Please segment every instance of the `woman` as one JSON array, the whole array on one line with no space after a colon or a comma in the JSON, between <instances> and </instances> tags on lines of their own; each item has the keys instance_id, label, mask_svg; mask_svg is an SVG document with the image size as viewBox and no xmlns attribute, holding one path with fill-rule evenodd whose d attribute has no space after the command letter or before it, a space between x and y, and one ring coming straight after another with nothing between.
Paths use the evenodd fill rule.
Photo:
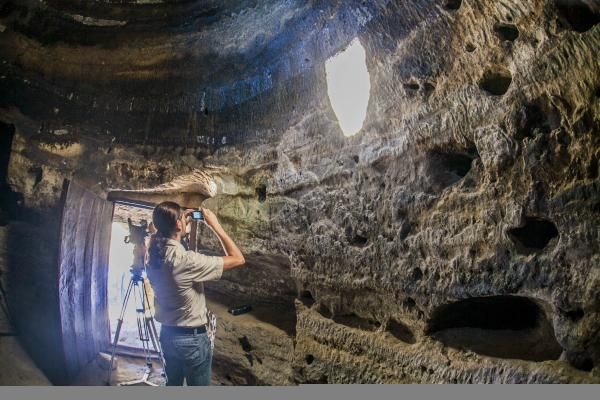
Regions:
<instances>
[{"instance_id":1,"label":"woman","mask_svg":"<svg viewBox=\"0 0 600 400\"><path fill-rule=\"evenodd\" d=\"M205 255L192 251L188 251L181 245L181 239L186 233L188 218L192 211L184 209L174 202L164 202L155 207L153 214L153 222L157 231L151 238L148 250L148 262L147 275L154 291L155 318L162 324L160 340L166 363L167 386L183 385L184 376L188 385L209 385L211 378L212 351L209 337L206 332L207 312L205 296L202 282L220 279L223 271L244 265L245 260L240 250L220 225L216 217L210 210L202 208L205 222L219 238L227 256L222 257Z\"/></svg>"}]
</instances>

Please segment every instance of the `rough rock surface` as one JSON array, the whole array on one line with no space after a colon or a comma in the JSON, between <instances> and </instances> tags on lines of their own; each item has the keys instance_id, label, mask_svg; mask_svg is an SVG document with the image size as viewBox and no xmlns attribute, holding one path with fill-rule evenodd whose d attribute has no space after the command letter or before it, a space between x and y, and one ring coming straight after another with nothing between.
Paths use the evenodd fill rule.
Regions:
<instances>
[{"instance_id":1,"label":"rough rock surface","mask_svg":"<svg viewBox=\"0 0 600 400\"><path fill-rule=\"evenodd\" d=\"M74 1L3 6L0 16L0 73L2 135L14 128L5 209L46 213L59 205L63 178L76 179L103 197L110 190L147 190L200 170L211 174L217 193L202 204L214 210L248 256L247 268L229 273L207 290L223 322L214 363L219 382L229 384L359 383L533 383L600 382L600 183L599 179L600 61L600 6L593 0L508 0L324 2L319 6L303 1L233 2L196 1L140 7L131 2L115 5L108 2L89 9ZM324 62L357 36L366 50L372 90L366 120L357 136L344 137L328 99ZM242 317L227 316L227 300L257 304L255 313ZM201 244L215 248L214 238L201 231ZM35 268L54 269L47 261Z\"/></svg>"}]
</instances>

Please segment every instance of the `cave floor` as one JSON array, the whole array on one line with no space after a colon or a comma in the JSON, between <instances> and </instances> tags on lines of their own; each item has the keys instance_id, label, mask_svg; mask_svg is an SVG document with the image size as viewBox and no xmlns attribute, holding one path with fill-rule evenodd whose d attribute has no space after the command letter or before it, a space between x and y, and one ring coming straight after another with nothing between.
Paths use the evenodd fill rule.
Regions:
<instances>
[{"instance_id":1,"label":"cave floor","mask_svg":"<svg viewBox=\"0 0 600 400\"><path fill-rule=\"evenodd\" d=\"M39 386L52 385L40 369L35 364L25 350L24 350L16 336L8 336L0 335L0 353L4 360L10 360L10 362L0 362L0 385L10 385L19 386L23 385L30 386Z\"/></svg>"},{"instance_id":2,"label":"cave floor","mask_svg":"<svg viewBox=\"0 0 600 400\"><path fill-rule=\"evenodd\" d=\"M287 304L274 304L252 303L252 312L235 316L227 312L228 308L237 305L246 304L243 300L230 296L221 295L217 293L210 293L207 297L207 307L216 314L218 319L217 335L224 334L224 324L234 324L240 328L247 327L260 328L281 335L292 336L295 332L295 313ZM121 354L117 354L111 381L111 385L117 385L121 383L139 379L143 376L146 366L144 358L125 351ZM72 383L78 386L105 386L107 377L108 365L110 361L110 350L99 354L96 360L90 363ZM211 385L237 385L227 378L230 372L219 366L214 360L222 353L229 353L238 349L223 348L232 345L229 341L220 340L216 347L213 362L213 369ZM159 361L157 359L152 360L153 368L148 380L153 383L164 386L166 380L161 376L162 368ZM136 344L132 341L127 343L131 345Z\"/></svg>"}]
</instances>

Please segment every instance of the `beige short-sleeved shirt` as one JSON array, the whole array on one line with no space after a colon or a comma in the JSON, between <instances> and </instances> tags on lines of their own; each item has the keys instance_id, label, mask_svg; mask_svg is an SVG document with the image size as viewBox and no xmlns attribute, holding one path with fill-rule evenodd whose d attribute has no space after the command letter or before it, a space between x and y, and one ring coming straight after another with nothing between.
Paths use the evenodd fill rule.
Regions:
<instances>
[{"instance_id":1,"label":"beige short-sleeved shirt","mask_svg":"<svg viewBox=\"0 0 600 400\"><path fill-rule=\"evenodd\" d=\"M206 302L204 294L203 281L220 280L223 270L223 257L203 255L194 251L187 251L177 240L169 239L166 244L165 261L159 268L147 267L147 275L154 292L154 304L156 311L156 320L167 326L198 327L207 323L206 314Z\"/></svg>"}]
</instances>

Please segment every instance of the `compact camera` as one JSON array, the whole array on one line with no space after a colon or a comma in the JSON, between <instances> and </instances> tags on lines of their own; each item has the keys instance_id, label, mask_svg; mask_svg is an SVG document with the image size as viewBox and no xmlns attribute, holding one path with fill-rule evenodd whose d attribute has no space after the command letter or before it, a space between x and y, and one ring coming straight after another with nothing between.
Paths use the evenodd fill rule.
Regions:
<instances>
[{"instance_id":1,"label":"compact camera","mask_svg":"<svg viewBox=\"0 0 600 400\"><path fill-rule=\"evenodd\" d=\"M204 221L204 216L201 210L195 210L193 211L192 212L191 217L193 221Z\"/></svg>"}]
</instances>

